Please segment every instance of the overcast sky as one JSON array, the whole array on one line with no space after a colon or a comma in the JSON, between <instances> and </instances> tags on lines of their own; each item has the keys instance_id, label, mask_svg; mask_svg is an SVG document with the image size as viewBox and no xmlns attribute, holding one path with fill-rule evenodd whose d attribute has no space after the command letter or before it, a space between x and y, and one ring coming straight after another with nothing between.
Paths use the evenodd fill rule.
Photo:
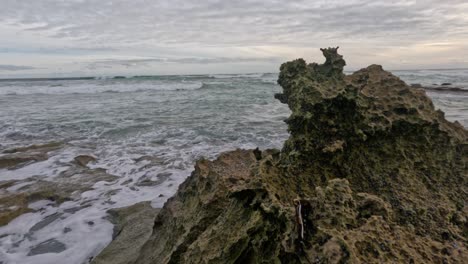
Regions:
<instances>
[{"instance_id":1,"label":"overcast sky","mask_svg":"<svg viewBox=\"0 0 468 264\"><path fill-rule=\"evenodd\" d=\"M385 0L307 0L302 1L284 0L188 0L184 1L172 0L0 0L0 77L79 76L157 74L241 73L248 72L277 72L281 62L302 56L309 61L323 61L318 48L338 45L348 64L347 69L355 70L373 63L382 64L386 69L453 68L468 67L468 0L415 0L411 1Z\"/></svg>"}]
</instances>

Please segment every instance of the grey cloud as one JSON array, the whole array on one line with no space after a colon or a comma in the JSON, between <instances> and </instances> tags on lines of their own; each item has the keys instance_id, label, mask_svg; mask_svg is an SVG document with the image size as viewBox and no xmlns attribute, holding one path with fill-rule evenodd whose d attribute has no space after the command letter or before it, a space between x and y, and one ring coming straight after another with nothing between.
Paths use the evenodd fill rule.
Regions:
<instances>
[{"instance_id":1,"label":"grey cloud","mask_svg":"<svg viewBox=\"0 0 468 264\"><path fill-rule=\"evenodd\" d=\"M35 48L27 47L1 47L4 46L0 44L0 53L29 53L38 54L36 53L43 54L79 54L88 53L111 52L119 50L115 48L102 46L103 47L78 47L74 46L66 47L33 47Z\"/></svg>"},{"instance_id":2,"label":"grey cloud","mask_svg":"<svg viewBox=\"0 0 468 264\"><path fill-rule=\"evenodd\" d=\"M281 58L270 57L264 58L258 58L236 57L231 58L225 57L205 58L189 57L184 58L156 58L134 59L113 59L97 60L88 64L85 68L90 69L111 68L114 66L121 66L129 68L132 67L145 67L149 66L154 63L163 64L169 64L173 63L180 64L211 64L234 63L257 62L275 62L277 63L281 61Z\"/></svg>"},{"instance_id":3,"label":"grey cloud","mask_svg":"<svg viewBox=\"0 0 468 264\"><path fill-rule=\"evenodd\" d=\"M38 68L30 66L26 66L10 65L0 65L0 71L16 71L31 70L38 69Z\"/></svg>"},{"instance_id":4,"label":"grey cloud","mask_svg":"<svg viewBox=\"0 0 468 264\"><path fill-rule=\"evenodd\" d=\"M402 64L403 58L414 65L442 64L467 55L468 27L468 5L466 0L299 0L238 0L234 1L216 0L69 0L65 1L51 0L3 0L0 12L0 31L2 25L13 28L27 36L22 49L12 44L15 39L0 45L0 52L21 53L66 56L89 69L101 69L150 67L154 65L183 64L204 64L208 70L217 69L219 64L264 62L277 65L278 60L271 56L283 56L282 60L290 59L320 47L340 44L350 65L373 63L388 63L396 67ZM98 58L128 58L142 57L146 59L103 60ZM45 45L41 48L32 43L39 36ZM16 61L3 62L14 65Z\"/></svg>"},{"instance_id":5,"label":"grey cloud","mask_svg":"<svg viewBox=\"0 0 468 264\"><path fill-rule=\"evenodd\" d=\"M207 0L203 1L193 0L180 1L176 0L151 1L141 0L128 1L124 0L114 1L104 0L62 1L45 0L41 1L28 1L6 0L0 11L0 16L26 26L32 31L41 31L58 38L83 39L90 43L111 43L115 45L123 45L144 43L158 45L192 44L197 45L230 45L243 46L252 45L322 43L339 38L343 41L359 39L398 45L403 42L431 39L435 35L439 37L448 37L454 34L468 34L467 19L468 6L465 1L438 1L433 0L415 1L380 1L359 0L339 1L281 1L273 0L267 1L247 0L235 1ZM395 39L396 36L406 36L400 40ZM389 38L390 33L394 38Z\"/></svg>"}]
</instances>

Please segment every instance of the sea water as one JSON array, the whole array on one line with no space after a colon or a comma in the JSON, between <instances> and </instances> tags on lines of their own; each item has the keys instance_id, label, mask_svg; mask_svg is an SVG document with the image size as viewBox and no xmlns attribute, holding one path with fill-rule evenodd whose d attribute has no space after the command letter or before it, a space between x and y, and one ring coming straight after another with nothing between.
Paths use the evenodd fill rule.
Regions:
<instances>
[{"instance_id":1,"label":"sea water","mask_svg":"<svg viewBox=\"0 0 468 264\"><path fill-rule=\"evenodd\" d=\"M86 263L111 241L113 225L106 219L106 210L130 205L143 201L151 201L153 207L162 207L167 198L174 194L178 186L191 173L196 160L203 157L213 160L220 152L241 148L280 148L288 136L286 124L282 121L291 114L287 106L274 99L274 94L282 90L276 83L277 74L258 74L228 75L145 76L122 78L94 78L50 80L0 80L0 151L14 147L58 141L66 142L65 147L49 153L49 159L14 170L0 170L0 181L23 180L5 191L12 192L41 180L52 181L70 166L72 160L79 155L91 155L97 159L89 167L106 169L107 173L117 176L117 180L110 182L98 182L89 190L58 206L45 200L34 202L28 206L35 211L21 215L0 229L0 263ZM468 88L468 70L447 71L400 71L394 72L407 82L428 85L451 82L453 86ZM436 106L444 111L449 120L457 120L466 127L468 123L468 93L448 91L427 92ZM58 253L31 254L31 249L51 241L59 241ZM164 180L154 186L138 186L138 182L143 176L157 181L157 175L165 175ZM45 219L50 223L31 233L31 228ZM150 164L141 158L146 156L157 158L160 162L156 164ZM78 210L72 210L84 204L88 205Z\"/></svg>"}]
</instances>

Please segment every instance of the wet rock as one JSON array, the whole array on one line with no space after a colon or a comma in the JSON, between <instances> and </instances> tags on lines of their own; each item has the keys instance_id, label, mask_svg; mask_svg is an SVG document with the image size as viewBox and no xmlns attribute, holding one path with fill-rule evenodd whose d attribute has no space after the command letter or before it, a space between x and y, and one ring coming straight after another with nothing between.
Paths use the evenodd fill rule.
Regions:
<instances>
[{"instance_id":1,"label":"wet rock","mask_svg":"<svg viewBox=\"0 0 468 264\"><path fill-rule=\"evenodd\" d=\"M42 229L43 228L52 223L56 220L60 218L63 214L61 213L55 213L46 217L42 220L34 225L34 226L30 228L29 233L32 233Z\"/></svg>"},{"instance_id":2,"label":"wet rock","mask_svg":"<svg viewBox=\"0 0 468 264\"><path fill-rule=\"evenodd\" d=\"M419 83L412 83L410 86L414 88L423 88L423 86Z\"/></svg>"},{"instance_id":3,"label":"wet rock","mask_svg":"<svg viewBox=\"0 0 468 264\"><path fill-rule=\"evenodd\" d=\"M31 181L31 183L23 186L13 193L5 189L15 184L27 183L30 180L22 181L7 181L0 185L0 226L6 225L15 218L32 210L28 208L29 203L41 200L48 200L57 205L70 200L80 199L81 193L92 189L95 183L101 181L106 181L110 182L119 178L113 175L107 174L105 170L84 168L82 167L74 166L61 173L52 181L40 180ZM84 207L65 210L66 213L72 213Z\"/></svg>"},{"instance_id":4,"label":"wet rock","mask_svg":"<svg viewBox=\"0 0 468 264\"><path fill-rule=\"evenodd\" d=\"M166 165L171 161L169 161L157 156L150 156L146 155L138 158L133 159L136 163L145 162L145 161L149 163L148 165L149 167L151 166Z\"/></svg>"},{"instance_id":5,"label":"wet rock","mask_svg":"<svg viewBox=\"0 0 468 264\"><path fill-rule=\"evenodd\" d=\"M120 185L125 186L131 183L132 181L133 183L133 179L129 179L125 181L120 184Z\"/></svg>"},{"instance_id":6,"label":"wet rock","mask_svg":"<svg viewBox=\"0 0 468 264\"><path fill-rule=\"evenodd\" d=\"M137 183L136 184L136 185L141 187L142 186L155 186L160 184L162 182L158 181L154 181L149 177L148 177L143 176L139 178Z\"/></svg>"},{"instance_id":7,"label":"wet rock","mask_svg":"<svg viewBox=\"0 0 468 264\"><path fill-rule=\"evenodd\" d=\"M9 180L7 181L0 181L0 190L6 189L14 185L20 181L16 180Z\"/></svg>"},{"instance_id":8,"label":"wet rock","mask_svg":"<svg viewBox=\"0 0 468 264\"><path fill-rule=\"evenodd\" d=\"M52 199L60 202L80 197L81 193L92 189L95 183L102 181L109 182L115 181L119 178L114 175L108 174L105 170L97 168L98 169L90 169L86 167L74 166L61 173L51 181L39 180L33 185L18 189L21 191L28 191L35 190L45 194L49 193L56 198Z\"/></svg>"},{"instance_id":9,"label":"wet rock","mask_svg":"<svg viewBox=\"0 0 468 264\"><path fill-rule=\"evenodd\" d=\"M38 152L47 153L47 152L59 149L63 146L64 142L57 142L53 141L55 142L51 142L43 144L38 144L22 147L13 148L9 149L3 151L3 153L7 153L12 154L10 153L27 152L35 151Z\"/></svg>"},{"instance_id":10,"label":"wet rock","mask_svg":"<svg viewBox=\"0 0 468 264\"><path fill-rule=\"evenodd\" d=\"M0 226L6 225L15 218L21 215L33 211L27 206L31 203L42 200L48 200L52 202L56 205L58 205L66 201L71 200L70 189L61 188L53 183L49 183L39 182L39 183L24 187L17 193L3 192L5 193L0 194ZM32 227L30 231L33 232L39 230L52 222L57 218L53 215Z\"/></svg>"},{"instance_id":11,"label":"wet rock","mask_svg":"<svg viewBox=\"0 0 468 264\"><path fill-rule=\"evenodd\" d=\"M37 245L30 249L29 253L26 255L31 256L43 254L50 253L59 253L66 250L66 245L59 241L54 239L50 239Z\"/></svg>"},{"instance_id":12,"label":"wet rock","mask_svg":"<svg viewBox=\"0 0 468 264\"><path fill-rule=\"evenodd\" d=\"M35 162L47 160L48 158L49 157L45 154L41 153L32 153L28 154L9 154L0 156L0 169L6 168L7 169L17 169L21 167Z\"/></svg>"},{"instance_id":13,"label":"wet rock","mask_svg":"<svg viewBox=\"0 0 468 264\"><path fill-rule=\"evenodd\" d=\"M452 83L442 83L441 86L448 86L452 85Z\"/></svg>"},{"instance_id":14,"label":"wet rock","mask_svg":"<svg viewBox=\"0 0 468 264\"><path fill-rule=\"evenodd\" d=\"M27 197L23 194L14 194L10 195L2 194L0 197L0 226L3 226L9 223L10 221L24 213L30 212L30 209L28 207L28 201Z\"/></svg>"},{"instance_id":15,"label":"wet rock","mask_svg":"<svg viewBox=\"0 0 468 264\"><path fill-rule=\"evenodd\" d=\"M79 206L66 209L63 210L65 213L74 214L79 211L85 208L91 206L89 205L87 206Z\"/></svg>"},{"instance_id":16,"label":"wet rock","mask_svg":"<svg viewBox=\"0 0 468 264\"><path fill-rule=\"evenodd\" d=\"M173 173L166 172L162 172L164 173L158 173L156 176L157 179L156 180L152 180L150 175L145 175L139 178L136 184L134 185L139 186L154 186L162 184L164 182L169 179L172 174Z\"/></svg>"},{"instance_id":17,"label":"wet rock","mask_svg":"<svg viewBox=\"0 0 468 264\"><path fill-rule=\"evenodd\" d=\"M92 156L86 155L80 155L74 158L74 162L80 166L86 167L88 163L92 162L96 162L96 158Z\"/></svg>"},{"instance_id":18,"label":"wet rock","mask_svg":"<svg viewBox=\"0 0 468 264\"><path fill-rule=\"evenodd\" d=\"M154 158L151 156L144 155L146 156L142 156L138 158L132 159L137 163L144 161L150 161Z\"/></svg>"},{"instance_id":19,"label":"wet rock","mask_svg":"<svg viewBox=\"0 0 468 264\"><path fill-rule=\"evenodd\" d=\"M155 218L159 210L151 207L150 202L143 202L131 206L117 209L112 209L108 211L110 221L115 225L114 228L113 240L110 245L95 258L92 261L93 264L106 264L133 263L136 259L142 246L151 235L152 227Z\"/></svg>"},{"instance_id":20,"label":"wet rock","mask_svg":"<svg viewBox=\"0 0 468 264\"><path fill-rule=\"evenodd\" d=\"M17 169L35 162L43 161L48 159L47 153L60 148L63 146L63 142L50 142L50 143L20 147L8 149L3 151L4 154L0 156L0 169L4 168L12 170L13 169Z\"/></svg>"}]
</instances>

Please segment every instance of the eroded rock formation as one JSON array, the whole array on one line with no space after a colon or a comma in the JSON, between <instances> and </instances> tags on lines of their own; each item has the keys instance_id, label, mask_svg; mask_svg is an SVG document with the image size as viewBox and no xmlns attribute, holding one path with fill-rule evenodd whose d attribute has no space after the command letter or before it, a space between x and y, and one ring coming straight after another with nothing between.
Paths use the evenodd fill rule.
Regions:
<instances>
[{"instance_id":1,"label":"eroded rock formation","mask_svg":"<svg viewBox=\"0 0 468 264\"><path fill-rule=\"evenodd\" d=\"M291 135L281 151L238 150L222 154L214 161L202 160L197 162L193 173L180 187L176 195L169 199L156 218L152 235L142 248L135 263L402 263L461 263L468 258L467 239L468 232L467 181L467 131L459 124L446 121L442 112L436 110L422 89L412 88L380 66L373 65L349 75L342 73L345 62L334 47L322 50L326 60L324 64L308 64L301 59L282 64L278 82L285 91L275 96L283 103L287 103L292 112L286 122Z\"/></svg>"}]
</instances>

